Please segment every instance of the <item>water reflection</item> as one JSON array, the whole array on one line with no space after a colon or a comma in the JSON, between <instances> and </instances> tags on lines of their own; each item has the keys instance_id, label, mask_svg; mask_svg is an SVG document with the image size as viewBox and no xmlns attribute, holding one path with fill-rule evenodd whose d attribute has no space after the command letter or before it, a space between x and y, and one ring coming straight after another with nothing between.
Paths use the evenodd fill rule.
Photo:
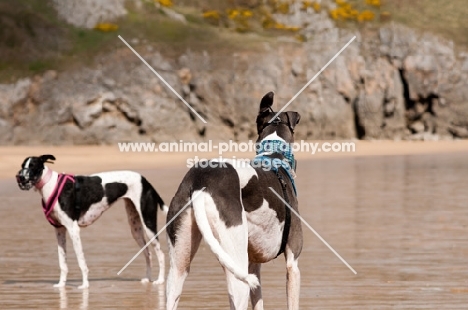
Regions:
<instances>
[{"instance_id":1,"label":"water reflection","mask_svg":"<svg viewBox=\"0 0 468 310\"><path fill-rule=\"evenodd\" d=\"M165 310L165 287L166 287L165 283L163 284L157 285L153 285L153 289L155 287L157 287L158 297L158 309L161 310ZM154 293L152 289L151 290L147 290L147 294L154 294Z\"/></svg>"},{"instance_id":2,"label":"water reflection","mask_svg":"<svg viewBox=\"0 0 468 310\"><path fill-rule=\"evenodd\" d=\"M60 309L68 309L72 307L69 307L68 299L68 295L67 288L65 287L62 287L58 288L60 300ZM87 287L86 289L78 290L81 291L81 301L79 307L80 310L88 310L89 304L89 290ZM74 292L73 294L78 294Z\"/></svg>"},{"instance_id":3,"label":"water reflection","mask_svg":"<svg viewBox=\"0 0 468 310\"><path fill-rule=\"evenodd\" d=\"M61 287L59 288L60 304L60 309L68 309L68 300L67 291L66 287Z\"/></svg>"},{"instance_id":4,"label":"water reflection","mask_svg":"<svg viewBox=\"0 0 468 310\"><path fill-rule=\"evenodd\" d=\"M301 273L301 309L424 309L465 309L468 302L466 258L468 254L468 211L468 154L448 154L440 155L397 156L301 161L298 167L297 178L300 214L359 274L354 275L304 226L304 247L299 262ZM89 268L91 281L89 290L78 290L80 275L76 261L70 260L70 278L77 283L62 289L53 289L52 285L59 274L54 233L46 221L36 220L42 214L37 202L17 191L17 184L0 182L0 196L7 197L0 201L0 235L5 236L0 244L0 279L0 297L2 308L31 309L99 309L108 308L165 310L165 285L142 285L137 278L145 268L144 258L140 257L126 270L124 276L117 277L115 273L139 250L128 232L126 215L121 206L117 205L106 213L95 225L82 230L82 237ZM203 242L193 262L180 301L180 309L199 309L210 310L227 309L229 305L224 272L210 250ZM280 257L271 263L262 266L262 284L265 309L286 309L286 271L284 259ZM175 191L187 169L170 168L144 172L147 177L168 200ZM35 231L31 237L18 227L18 218L27 223L29 231ZM161 235L162 248L167 255L166 237ZM31 259L30 251L43 260ZM159 218L158 228L164 226L163 219Z\"/></svg>"}]
</instances>

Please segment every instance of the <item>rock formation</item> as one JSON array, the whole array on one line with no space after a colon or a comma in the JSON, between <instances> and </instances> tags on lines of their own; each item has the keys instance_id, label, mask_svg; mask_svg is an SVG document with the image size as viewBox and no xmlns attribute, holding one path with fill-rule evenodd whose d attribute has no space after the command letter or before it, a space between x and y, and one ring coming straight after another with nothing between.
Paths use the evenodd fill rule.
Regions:
<instances>
[{"instance_id":1,"label":"rock formation","mask_svg":"<svg viewBox=\"0 0 468 310\"><path fill-rule=\"evenodd\" d=\"M0 144L106 144L124 141L226 140L231 139L243 141L256 136L254 121L260 96L271 90L276 91L276 110L281 109L355 34L357 38L288 108L302 114L301 125L297 127L297 139L411 139L426 140L468 138L468 53L457 53L453 43L432 35L419 33L405 27L391 24L381 29L358 32L337 29L323 12L309 16L308 26L301 32L308 42L265 43L263 52L233 52L222 56L205 52L187 52L175 59L148 48L142 55L165 79L208 123L204 124L142 63L125 47L97 60L94 67L58 73L50 71L40 76L20 80L15 83L0 85ZM296 14L290 16L303 22L304 16ZM294 20L284 21L294 24Z\"/></svg>"}]
</instances>

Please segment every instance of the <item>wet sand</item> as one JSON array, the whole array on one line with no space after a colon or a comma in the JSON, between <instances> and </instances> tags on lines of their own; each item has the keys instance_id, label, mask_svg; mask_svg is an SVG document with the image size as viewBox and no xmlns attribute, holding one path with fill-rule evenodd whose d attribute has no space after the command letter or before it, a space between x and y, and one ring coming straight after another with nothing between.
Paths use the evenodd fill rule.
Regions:
<instances>
[{"instance_id":1,"label":"wet sand","mask_svg":"<svg viewBox=\"0 0 468 310\"><path fill-rule=\"evenodd\" d=\"M188 158L219 158L218 152L200 152L196 153L190 152L185 153L141 152L120 152L117 145L113 146L0 146L0 178L12 178L20 168L22 161L28 156L38 156L44 154L52 154L58 159L52 167L57 171L79 174L92 173L109 170L142 169L153 169L161 167L185 167ZM297 160L314 160L326 158L345 158L367 156L409 155L451 153L468 151L468 140L460 140L458 141L418 142L406 141L352 141L356 145L355 152L317 152L313 155L309 152L294 152ZM255 153L227 152L220 155L225 158L252 158ZM326 141L309 141L309 142L321 144ZM328 141L331 143L343 141Z\"/></svg>"},{"instance_id":2,"label":"wet sand","mask_svg":"<svg viewBox=\"0 0 468 310\"><path fill-rule=\"evenodd\" d=\"M354 275L304 226L304 248L300 258L300 267L302 275L301 309L466 309L468 302L468 211L468 150L466 142L451 144L406 144L386 142L359 143L356 154L299 155L297 182L301 215L359 274ZM164 309L164 286L143 285L138 281L144 273L144 258L139 256L119 277L117 273L139 249L131 236L121 201L106 212L98 222L82 231L83 246L90 273L90 289L85 291L77 290L82 278L69 240L68 244L69 282L63 291L51 287L60 277L54 231L43 217L37 192L21 192L12 178L25 156L32 154L52 153L57 156L56 170L80 173L113 169L136 169L145 174L168 204L187 169L184 164L186 155L122 154L100 147L38 148L0 148L0 230L0 309ZM228 309L228 301L223 271L209 249L202 243L183 291L179 309ZM262 277L265 309L286 309L284 258L280 258L263 266ZM163 250L168 253L164 233L161 237ZM161 215L158 220L159 228L165 224ZM156 261L153 276L157 275Z\"/></svg>"}]
</instances>

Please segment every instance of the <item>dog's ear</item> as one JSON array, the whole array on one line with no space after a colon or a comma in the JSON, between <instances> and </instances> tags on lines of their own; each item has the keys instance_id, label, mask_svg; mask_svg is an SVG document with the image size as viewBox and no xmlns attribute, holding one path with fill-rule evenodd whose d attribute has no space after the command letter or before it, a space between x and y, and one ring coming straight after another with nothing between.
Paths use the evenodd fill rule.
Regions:
<instances>
[{"instance_id":1,"label":"dog's ear","mask_svg":"<svg viewBox=\"0 0 468 310\"><path fill-rule=\"evenodd\" d=\"M55 161L56 159L53 155L47 154L46 155L42 155L39 157L42 162L45 163L53 163L54 159Z\"/></svg>"},{"instance_id":2,"label":"dog's ear","mask_svg":"<svg viewBox=\"0 0 468 310\"><path fill-rule=\"evenodd\" d=\"M301 118L299 113L297 112L296 112L289 111L285 113L287 117L288 121L288 124L291 130L291 131L295 132L294 131L295 126L299 123L300 119Z\"/></svg>"},{"instance_id":3,"label":"dog's ear","mask_svg":"<svg viewBox=\"0 0 468 310\"><path fill-rule=\"evenodd\" d=\"M263 113L271 109L272 105L273 105L274 93L275 92L270 92L266 94L261 100L259 111L259 114Z\"/></svg>"}]
</instances>

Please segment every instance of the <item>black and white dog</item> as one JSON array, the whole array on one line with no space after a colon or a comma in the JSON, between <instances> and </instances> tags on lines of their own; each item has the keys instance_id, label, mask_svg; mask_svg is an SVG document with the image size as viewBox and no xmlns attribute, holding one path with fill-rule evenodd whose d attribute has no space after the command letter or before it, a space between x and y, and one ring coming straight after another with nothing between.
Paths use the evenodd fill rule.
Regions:
<instances>
[{"instance_id":1,"label":"black and white dog","mask_svg":"<svg viewBox=\"0 0 468 310\"><path fill-rule=\"evenodd\" d=\"M132 234L139 246L143 247L146 243L146 238L153 238L156 233L157 217L157 206L166 211L167 207L159 195L148 181L138 173L130 171L115 171L96 174L89 176L75 176L57 173L43 164L56 160L53 155L43 155L38 157L27 157L22 164L21 169L16 176L19 187L23 190L28 190L35 187L42 197L43 210L48 221L55 227L58 244L59 263L61 272L59 283L54 287L62 287L66 284L68 269L66 261L66 231L70 234L73 245L82 274L82 284L80 289L89 287L87 266L83 252L80 235L80 227L85 227L94 223L118 198L123 198ZM159 262L159 278L153 283L160 284L164 282L165 259L158 240L156 238L152 243ZM141 282L151 282L151 253L147 247L143 252L146 260L146 276Z\"/></svg>"},{"instance_id":2,"label":"black and white dog","mask_svg":"<svg viewBox=\"0 0 468 310\"><path fill-rule=\"evenodd\" d=\"M260 283L260 272L261 264L271 261L281 254L285 254L287 269L287 299L288 309L299 310L300 273L298 267L298 258L302 249L302 232L300 218L291 215L291 209L272 192L271 188L277 193L297 212L298 205L295 193L294 176L295 161L290 148L294 138L294 129L301 117L297 112L281 112L273 122L269 122L275 115L272 109L274 93L268 93L261 101L257 118L258 144L256 160L246 165L228 161L218 167L212 167L216 160L211 161L211 165L205 165L191 168L182 181L170 205L167 217L168 222L189 203L187 208L167 227L169 245L170 267L167 283L166 298L167 310L176 310L182 291L184 282L190 270L190 264L203 238L217 258L225 271L231 309L247 309L249 296L254 310L264 309ZM281 161L280 165L272 168L271 164L273 160ZM263 163L258 165L258 160Z\"/></svg>"}]
</instances>

